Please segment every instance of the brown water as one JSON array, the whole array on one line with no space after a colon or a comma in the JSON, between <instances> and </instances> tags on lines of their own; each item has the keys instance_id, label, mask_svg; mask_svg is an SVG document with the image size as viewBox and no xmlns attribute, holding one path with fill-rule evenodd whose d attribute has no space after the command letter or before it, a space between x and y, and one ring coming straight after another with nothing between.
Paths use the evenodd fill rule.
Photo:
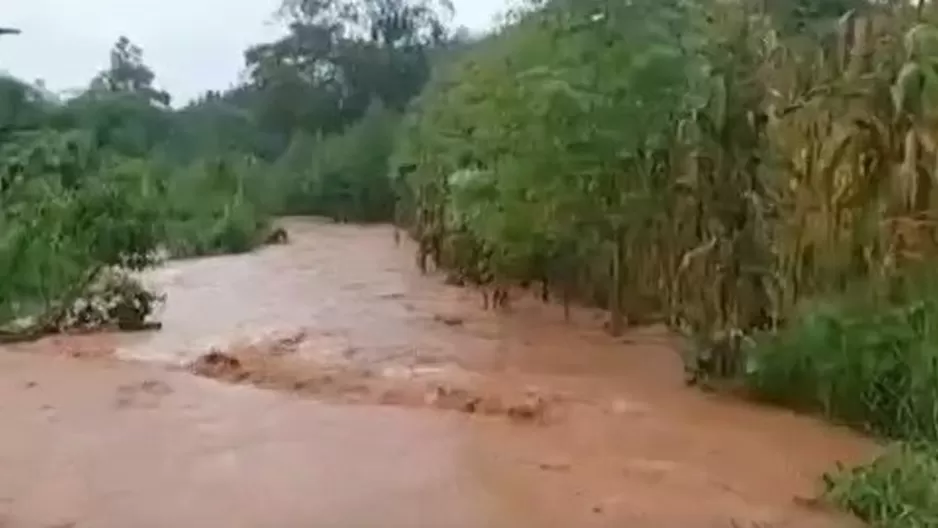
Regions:
<instances>
[{"instance_id":1,"label":"brown water","mask_svg":"<svg viewBox=\"0 0 938 528\"><path fill-rule=\"evenodd\" d=\"M0 354L0 510L11 526L390 527L621 527L840 526L845 520L804 507L798 499L812 496L817 477L837 460L856 461L872 453L872 444L850 433L787 412L704 395L683 387L680 363L667 335L659 329L637 330L619 341L603 335L601 315L582 309L567 323L558 308L519 297L508 314L484 313L478 293L442 285L439 278L416 273L410 245L395 246L390 228L348 226L292 219L285 222L292 242L250 254L172 263L149 278L169 295L162 331L145 335L51 339L27 348L33 354ZM241 384L220 383L159 365L185 365L213 348L240 358L245 376L221 377ZM425 398L436 386L496 405L498 412L444 412L440 400ZM514 420L512 411L533 394L543 406L536 419ZM106 356L115 347L119 357L146 362L119 362Z\"/></svg>"}]
</instances>

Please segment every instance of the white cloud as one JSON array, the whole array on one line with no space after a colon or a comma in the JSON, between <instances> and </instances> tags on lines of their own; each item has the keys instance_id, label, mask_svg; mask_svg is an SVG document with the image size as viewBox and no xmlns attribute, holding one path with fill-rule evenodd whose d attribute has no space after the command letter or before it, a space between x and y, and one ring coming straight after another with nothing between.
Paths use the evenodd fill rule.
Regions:
<instances>
[{"instance_id":1,"label":"white cloud","mask_svg":"<svg viewBox=\"0 0 938 528\"><path fill-rule=\"evenodd\" d=\"M0 26L16 27L24 31L20 36L0 37L0 68L27 80L43 79L51 90L61 90L84 87L96 72L106 67L110 48L120 35L125 35L144 49L146 63L154 69L158 82L178 99L185 100L207 89L222 89L234 82L243 66L243 52L249 45L274 38L281 30L270 20L281 0L244 0L238 3L227 0L1 0L4 5L0 13ZM456 23L475 29L486 27L496 12L502 8L504 0L453 0L457 10Z\"/></svg>"}]
</instances>

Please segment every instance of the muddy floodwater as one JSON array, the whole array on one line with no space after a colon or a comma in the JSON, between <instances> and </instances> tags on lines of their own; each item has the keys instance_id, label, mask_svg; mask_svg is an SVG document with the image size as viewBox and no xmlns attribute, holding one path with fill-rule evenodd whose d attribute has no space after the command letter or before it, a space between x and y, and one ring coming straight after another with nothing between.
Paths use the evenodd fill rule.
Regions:
<instances>
[{"instance_id":1,"label":"muddy floodwater","mask_svg":"<svg viewBox=\"0 0 938 528\"><path fill-rule=\"evenodd\" d=\"M680 360L666 331L656 328L635 329L618 340L604 335L600 313L576 309L568 322L560 309L516 291L509 313L485 312L478 292L443 285L440 276L418 274L409 242L396 245L390 226L347 226L294 218L284 221L291 243L243 255L172 262L145 278L168 295L161 331L146 334L57 337L0 352L0 527L228 528L341 528L840 527L855 523L812 503L819 476L837 461L857 462L874 453L874 445L852 433L794 413L698 392L684 387Z\"/></svg>"}]
</instances>

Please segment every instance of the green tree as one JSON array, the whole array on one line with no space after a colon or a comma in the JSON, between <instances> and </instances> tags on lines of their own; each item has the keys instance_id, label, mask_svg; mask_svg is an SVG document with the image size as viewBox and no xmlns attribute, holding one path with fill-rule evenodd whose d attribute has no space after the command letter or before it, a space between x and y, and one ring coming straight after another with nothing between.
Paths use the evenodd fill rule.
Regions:
<instances>
[{"instance_id":1,"label":"green tree","mask_svg":"<svg viewBox=\"0 0 938 528\"><path fill-rule=\"evenodd\" d=\"M446 34L443 24L447 6L435 7L429 3L406 0L339 0L307 1L287 0L281 10L281 15L289 24L289 34L277 41L252 47L245 54L259 116L263 125L289 134L301 129L311 133L331 133L340 131L363 115L374 98L389 107L399 111L420 90L428 75L430 49L444 41Z\"/></svg>"},{"instance_id":2,"label":"green tree","mask_svg":"<svg viewBox=\"0 0 938 528\"><path fill-rule=\"evenodd\" d=\"M170 97L167 92L156 89L153 85L155 74L143 61L143 52L141 48L133 43L125 36L121 36L115 44L110 53L110 64L108 69L102 72L92 80L90 93L104 92L126 94L135 94L149 101L166 106L170 105Z\"/></svg>"}]
</instances>

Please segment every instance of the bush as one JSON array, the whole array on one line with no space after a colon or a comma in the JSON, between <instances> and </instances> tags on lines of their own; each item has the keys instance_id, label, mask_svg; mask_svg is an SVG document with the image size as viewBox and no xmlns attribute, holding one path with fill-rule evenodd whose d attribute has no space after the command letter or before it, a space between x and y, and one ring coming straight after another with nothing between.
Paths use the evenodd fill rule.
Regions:
<instances>
[{"instance_id":1,"label":"bush","mask_svg":"<svg viewBox=\"0 0 938 528\"><path fill-rule=\"evenodd\" d=\"M868 284L836 300L815 304L778 334L762 339L755 351L754 362L759 366L750 375L750 384L757 394L771 401L806 410L822 412L826 417L886 438L938 442L938 290L934 278L926 274L914 274L907 277L904 284L894 285L889 299L874 293Z\"/></svg>"},{"instance_id":2,"label":"bush","mask_svg":"<svg viewBox=\"0 0 938 528\"><path fill-rule=\"evenodd\" d=\"M113 267L138 271L156 262L156 249L163 235L158 204L153 200L151 175L141 165L102 155L83 134L44 132L21 137L4 145L0 166L0 197L4 205L0 210L0 272L0 323L23 317L42 318L41 324L53 324L104 269Z\"/></svg>"},{"instance_id":3,"label":"bush","mask_svg":"<svg viewBox=\"0 0 938 528\"><path fill-rule=\"evenodd\" d=\"M373 104L361 120L340 134L325 137L319 140L303 133L296 134L287 151L278 162L278 182L281 195L280 205L283 213L294 215L318 215L352 221L385 221L391 219L394 211L394 194L389 176L389 163L398 117L378 104Z\"/></svg>"},{"instance_id":4,"label":"bush","mask_svg":"<svg viewBox=\"0 0 938 528\"><path fill-rule=\"evenodd\" d=\"M848 470L843 469L832 475L825 475L828 497L840 506L877 528L921 528L938 526L938 495L935 491L935 484L938 480L938 450L935 446L903 444L895 446L868 465Z\"/></svg>"},{"instance_id":5,"label":"bush","mask_svg":"<svg viewBox=\"0 0 938 528\"><path fill-rule=\"evenodd\" d=\"M86 289L82 294L64 313L60 321L60 328L88 330L97 330L107 328L116 328L122 330L142 330L159 328L146 320L165 299L164 295L154 293L146 289L138 279L121 270L105 269Z\"/></svg>"},{"instance_id":6,"label":"bush","mask_svg":"<svg viewBox=\"0 0 938 528\"><path fill-rule=\"evenodd\" d=\"M263 242L269 228L269 218L266 211L269 206L267 190L259 182L261 175L257 167L246 160L225 158L212 162L200 162L178 171L169 177L166 201L167 249L173 257L185 257L248 252Z\"/></svg>"},{"instance_id":7,"label":"bush","mask_svg":"<svg viewBox=\"0 0 938 528\"><path fill-rule=\"evenodd\" d=\"M908 273L883 292L876 283L865 283L840 298L808 306L801 316L776 335L760 339L754 353L755 370L748 379L756 394L770 401L805 410L821 412L828 418L881 437L900 441L871 463L825 476L829 498L874 526L886 528L915 528L938 525L938 395L938 276L926 270Z\"/></svg>"}]
</instances>

